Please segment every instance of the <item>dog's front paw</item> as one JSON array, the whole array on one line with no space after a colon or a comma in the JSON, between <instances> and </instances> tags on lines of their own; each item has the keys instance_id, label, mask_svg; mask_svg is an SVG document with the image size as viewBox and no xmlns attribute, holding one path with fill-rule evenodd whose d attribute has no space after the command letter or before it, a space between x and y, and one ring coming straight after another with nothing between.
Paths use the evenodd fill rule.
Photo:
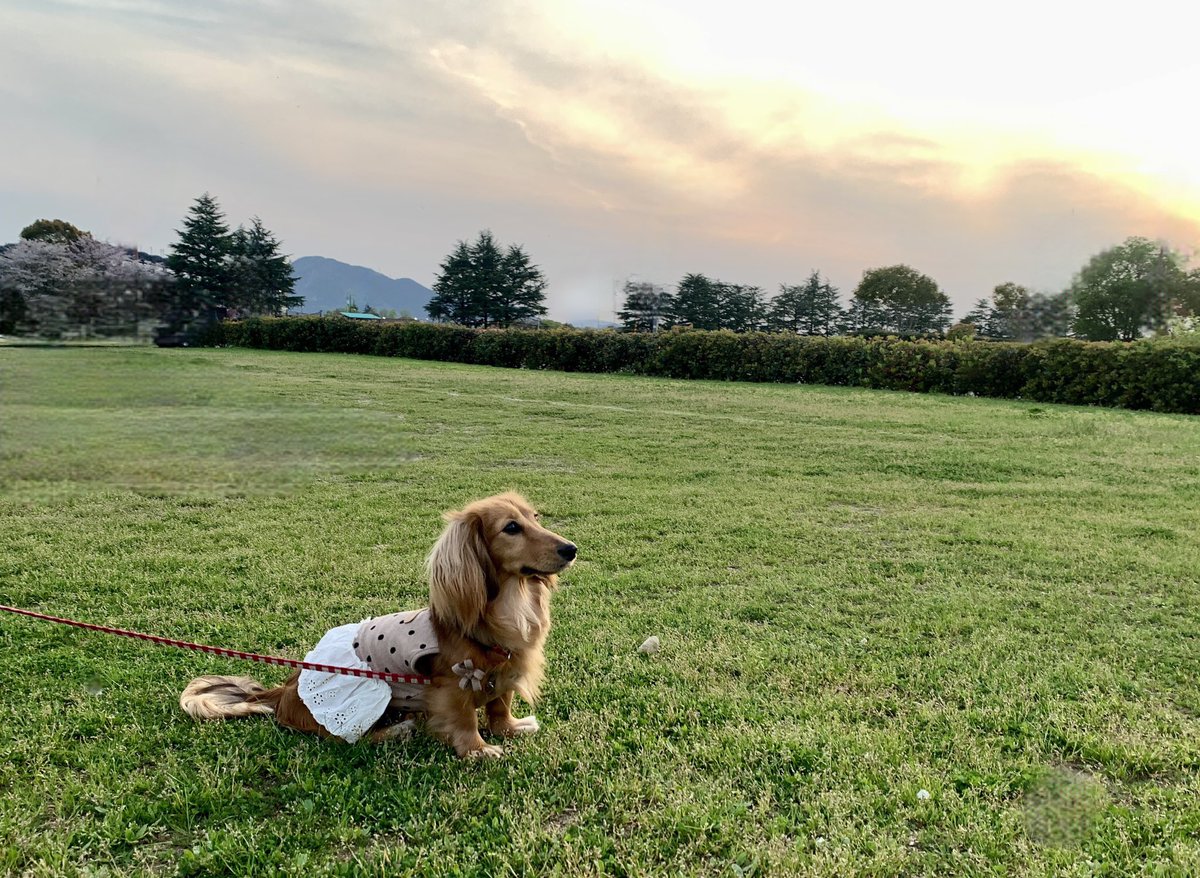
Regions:
<instances>
[{"instance_id":1,"label":"dog's front paw","mask_svg":"<svg viewBox=\"0 0 1200 878\"><path fill-rule=\"evenodd\" d=\"M485 744L478 748L470 750L463 754L463 758L479 760L499 758L503 753L503 749L495 745Z\"/></svg>"},{"instance_id":2,"label":"dog's front paw","mask_svg":"<svg viewBox=\"0 0 1200 878\"><path fill-rule=\"evenodd\" d=\"M511 728L511 734L516 735L531 735L540 731L540 724L535 715L531 715L514 721Z\"/></svg>"}]
</instances>

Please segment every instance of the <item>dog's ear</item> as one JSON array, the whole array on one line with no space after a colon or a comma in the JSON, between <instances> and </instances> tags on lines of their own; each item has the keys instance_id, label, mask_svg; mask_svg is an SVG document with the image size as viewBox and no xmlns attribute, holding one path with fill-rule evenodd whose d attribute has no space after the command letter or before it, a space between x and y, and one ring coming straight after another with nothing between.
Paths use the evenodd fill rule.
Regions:
<instances>
[{"instance_id":1,"label":"dog's ear","mask_svg":"<svg viewBox=\"0 0 1200 878\"><path fill-rule=\"evenodd\" d=\"M456 512L447 514L448 524L431 551L427 562L430 584L430 606L432 614L448 627L469 635L481 621L489 599L497 589L496 574L484 537L482 519L477 514Z\"/></svg>"}]
</instances>

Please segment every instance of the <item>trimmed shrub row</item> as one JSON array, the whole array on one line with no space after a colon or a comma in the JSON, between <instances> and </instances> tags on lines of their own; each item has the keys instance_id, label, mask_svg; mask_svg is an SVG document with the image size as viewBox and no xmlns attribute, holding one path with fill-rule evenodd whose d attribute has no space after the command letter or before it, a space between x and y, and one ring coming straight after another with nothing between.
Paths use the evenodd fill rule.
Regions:
<instances>
[{"instance_id":1,"label":"trimmed shrub row","mask_svg":"<svg viewBox=\"0 0 1200 878\"><path fill-rule=\"evenodd\" d=\"M1022 399L1043 402L1120 407L1200 415L1200 345L1162 339L1123 343L1100 343L1061 339L1033 344L847 337L809 337L784 334L694 330L644 334L599 330L474 329L436 324L359 322L337 317L257 318L220 324L209 330L201 343L296 351L373 354L517 368L606 373L615 372L676 378L817 384Z\"/></svg>"}]
</instances>

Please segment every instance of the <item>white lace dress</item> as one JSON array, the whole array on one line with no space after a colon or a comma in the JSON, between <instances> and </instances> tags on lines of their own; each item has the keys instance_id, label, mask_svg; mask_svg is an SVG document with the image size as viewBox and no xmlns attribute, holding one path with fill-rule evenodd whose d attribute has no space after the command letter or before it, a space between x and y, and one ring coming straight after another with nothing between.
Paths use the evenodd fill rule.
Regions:
<instances>
[{"instance_id":1,"label":"white lace dress","mask_svg":"<svg viewBox=\"0 0 1200 878\"><path fill-rule=\"evenodd\" d=\"M341 626L328 631L305 657L306 662L415 675L417 660L437 652L436 638L426 608L367 619L360 623ZM301 672L298 684L298 694L317 722L331 734L353 743L369 731L393 701L403 707L418 711L422 709L423 686L307 670Z\"/></svg>"}]
</instances>

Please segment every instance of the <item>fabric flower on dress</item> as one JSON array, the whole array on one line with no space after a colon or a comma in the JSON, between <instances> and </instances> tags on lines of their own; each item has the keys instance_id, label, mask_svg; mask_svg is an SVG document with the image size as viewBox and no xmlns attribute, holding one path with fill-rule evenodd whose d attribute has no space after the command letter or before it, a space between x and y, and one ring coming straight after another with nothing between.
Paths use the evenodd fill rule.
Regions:
<instances>
[{"instance_id":1,"label":"fabric flower on dress","mask_svg":"<svg viewBox=\"0 0 1200 878\"><path fill-rule=\"evenodd\" d=\"M483 681L486 675L484 671L475 667L471 659L467 659L452 666L452 670L460 676L459 687L463 689L470 688L477 692L481 692L483 688Z\"/></svg>"}]
</instances>

